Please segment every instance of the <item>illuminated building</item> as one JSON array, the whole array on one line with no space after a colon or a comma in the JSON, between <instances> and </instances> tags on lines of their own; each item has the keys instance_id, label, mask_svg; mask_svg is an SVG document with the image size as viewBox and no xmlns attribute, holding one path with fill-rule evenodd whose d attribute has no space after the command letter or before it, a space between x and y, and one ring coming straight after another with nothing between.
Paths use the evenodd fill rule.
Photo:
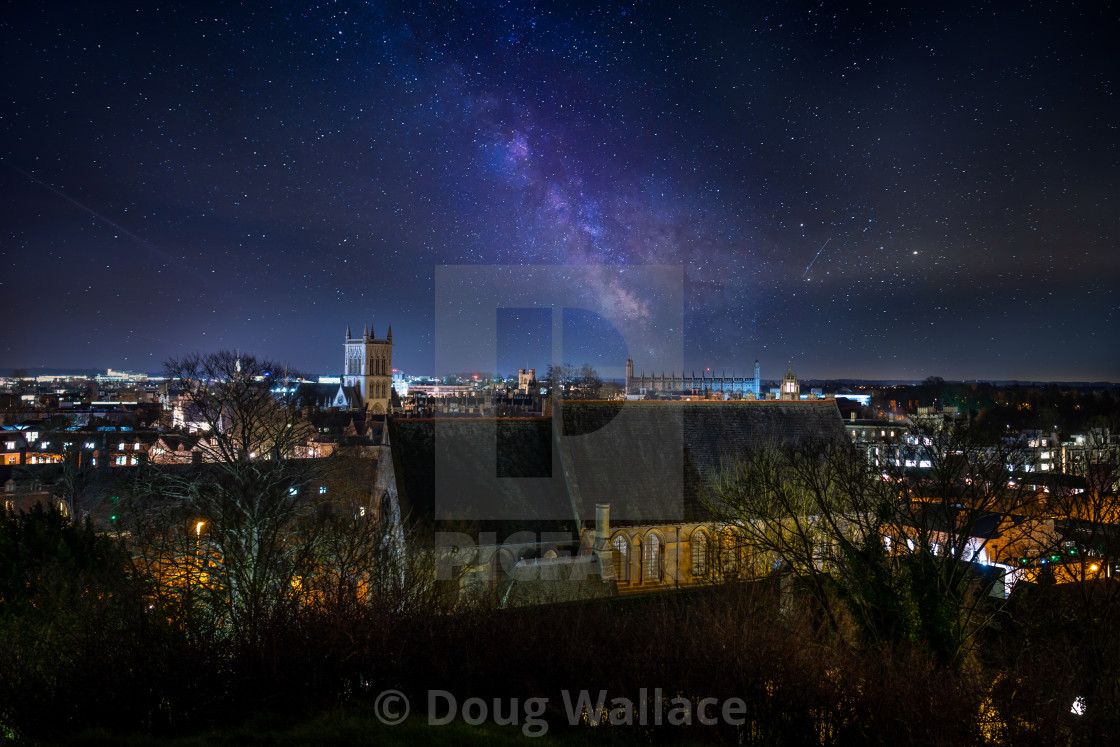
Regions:
<instances>
[{"instance_id":1,"label":"illuminated building","mask_svg":"<svg viewBox=\"0 0 1120 747\"><path fill-rule=\"evenodd\" d=\"M708 376L705 371L697 378L694 370L691 376L675 373L658 375L642 373L635 377L633 359L628 357L626 365L625 394L630 395L665 394L685 394L710 395L718 392L726 399L756 399L760 397L760 371L759 362L755 360L753 377L719 376Z\"/></svg>"}]
</instances>

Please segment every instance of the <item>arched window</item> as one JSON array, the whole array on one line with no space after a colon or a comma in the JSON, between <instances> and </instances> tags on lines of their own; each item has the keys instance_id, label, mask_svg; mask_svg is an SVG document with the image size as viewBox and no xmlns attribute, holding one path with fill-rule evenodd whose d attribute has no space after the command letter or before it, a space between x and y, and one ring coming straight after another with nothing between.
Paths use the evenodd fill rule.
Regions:
<instances>
[{"instance_id":1,"label":"arched window","mask_svg":"<svg viewBox=\"0 0 1120 747\"><path fill-rule=\"evenodd\" d=\"M615 574L618 581L625 582L629 581L630 573L629 544L623 535L619 535L613 540L612 545L614 549L614 554Z\"/></svg>"},{"instance_id":2,"label":"arched window","mask_svg":"<svg viewBox=\"0 0 1120 747\"><path fill-rule=\"evenodd\" d=\"M643 580L656 580L660 578L660 538L655 534L651 532L647 536L644 549L643 564Z\"/></svg>"},{"instance_id":3,"label":"arched window","mask_svg":"<svg viewBox=\"0 0 1120 747\"><path fill-rule=\"evenodd\" d=\"M744 544L741 537L734 530L729 528L724 534L722 552L722 570L725 575L731 577L737 577L741 572L741 552Z\"/></svg>"},{"instance_id":4,"label":"arched window","mask_svg":"<svg viewBox=\"0 0 1120 747\"><path fill-rule=\"evenodd\" d=\"M709 538L705 531L699 529L694 532L691 545L692 553L692 575L695 577L707 577L709 570Z\"/></svg>"}]
</instances>

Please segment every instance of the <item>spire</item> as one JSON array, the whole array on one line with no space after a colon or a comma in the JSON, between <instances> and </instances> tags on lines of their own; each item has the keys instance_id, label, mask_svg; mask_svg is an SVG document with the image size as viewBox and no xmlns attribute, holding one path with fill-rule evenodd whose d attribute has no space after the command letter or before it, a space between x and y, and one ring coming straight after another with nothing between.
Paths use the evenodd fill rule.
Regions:
<instances>
[{"instance_id":1,"label":"spire","mask_svg":"<svg viewBox=\"0 0 1120 747\"><path fill-rule=\"evenodd\" d=\"M369 327L369 339L372 340L376 338L376 334L372 324Z\"/></svg>"},{"instance_id":2,"label":"spire","mask_svg":"<svg viewBox=\"0 0 1120 747\"><path fill-rule=\"evenodd\" d=\"M368 338L369 333L369 329L368 324L364 326L363 333L363 338Z\"/></svg>"},{"instance_id":3,"label":"spire","mask_svg":"<svg viewBox=\"0 0 1120 747\"><path fill-rule=\"evenodd\" d=\"M390 342L392 341L392 334L391 323L388 328L387 337L386 339Z\"/></svg>"},{"instance_id":4,"label":"spire","mask_svg":"<svg viewBox=\"0 0 1120 747\"><path fill-rule=\"evenodd\" d=\"M352 337L351 328L349 324L347 324L346 332L346 336L347 340L351 339Z\"/></svg>"}]
</instances>

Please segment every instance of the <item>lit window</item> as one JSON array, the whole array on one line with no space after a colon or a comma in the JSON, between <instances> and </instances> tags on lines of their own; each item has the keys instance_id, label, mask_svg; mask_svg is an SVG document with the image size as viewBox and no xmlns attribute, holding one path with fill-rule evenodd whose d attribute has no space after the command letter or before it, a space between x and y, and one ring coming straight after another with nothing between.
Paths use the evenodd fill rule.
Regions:
<instances>
[{"instance_id":1,"label":"lit window","mask_svg":"<svg viewBox=\"0 0 1120 747\"><path fill-rule=\"evenodd\" d=\"M296 496L298 493L298 488L296 487L291 487L289 490L289 495L292 496Z\"/></svg>"},{"instance_id":2,"label":"lit window","mask_svg":"<svg viewBox=\"0 0 1120 747\"><path fill-rule=\"evenodd\" d=\"M94 449L95 447L95 443L91 441L92 442L86 442L84 446L85 446L86 449Z\"/></svg>"},{"instance_id":3,"label":"lit window","mask_svg":"<svg viewBox=\"0 0 1120 747\"><path fill-rule=\"evenodd\" d=\"M656 580L660 578L660 538L655 534L652 533L647 536L647 540L644 549L643 580Z\"/></svg>"},{"instance_id":4,"label":"lit window","mask_svg":"<svg viewBox=\"0 0 1120 747\"><path fill-rule=\"evenodd\" d=\"M323 495L327 493L327 487L325 486L320 486L318 490L319 494Z\"/></svg>"},{"instance_id":5,"label":"lit window","mask_svg":"<svg viewBox=\"0 0 1120 747\"><path fill-rule=\"evenodd\" d=\"M615 549L614 558L615 570L617 581L629 582L629 544L625 538L620 535L615 538L611 546Z\"/></svg>"},{"instance_id":6,"label":"lit window","mask_svg":"<svg viewBox=\"0 0 1120 747\"><path fill-rule=\"evenodd\" d=\"M709 545L707 534L699 529L694 535L692 541L692 575L695 577L704 577L708 575L708 567Z\"/></svg>"}]
</instances>

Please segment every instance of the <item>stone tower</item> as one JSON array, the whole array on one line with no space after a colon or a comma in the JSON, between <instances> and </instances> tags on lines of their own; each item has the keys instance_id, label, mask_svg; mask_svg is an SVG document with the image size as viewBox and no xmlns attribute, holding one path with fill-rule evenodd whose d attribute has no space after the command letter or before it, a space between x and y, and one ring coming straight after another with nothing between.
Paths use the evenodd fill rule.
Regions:
<instances>
[{"instance_id":1,"label":"stone tower","mask_svg":"<svg viewBox=\"0 0 1120 747\"><path fill-rule=\"evenodd\" d=\"M800 400L799 387L799 382L792 370L792 363L791 361L788 372L783 378L781 383L780 396L780 400Z\"/></svg>"},{"instance_id":2,"label":"stone tower","mask_svg":"<svg viewBox=\"0 0 1120 747\"><path fill-rule=\"evenodd\" d=\"M348 325L345 339L343 386L356 388L360 394L364 409L373 414L388 413L391 399L392 373L392 333L390 325L385 339L377 339L373 329L367 326L360 337L354 337Z\"/></svg>"}]
</instances>

